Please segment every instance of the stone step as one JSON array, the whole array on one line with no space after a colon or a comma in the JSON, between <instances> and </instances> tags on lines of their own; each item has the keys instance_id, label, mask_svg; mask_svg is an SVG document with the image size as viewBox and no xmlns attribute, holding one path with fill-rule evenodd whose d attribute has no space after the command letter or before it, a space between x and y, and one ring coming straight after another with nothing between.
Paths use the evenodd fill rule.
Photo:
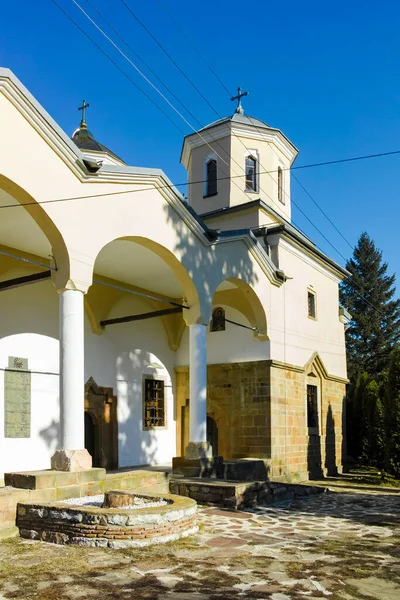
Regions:
<instances>
[{"instance_id":1,"label":"stone step","mask_svg":"<svg viewBox=\"0 0 400 600\"><path fill-rule=\"evenodd\" d=\"M85 484L89 482L103 481L106 477L106 473L105 469L99 468L91 468L84 470L67 472L67 471L42 470L38 471L29 471L13 473L6 473L4 477L6 486L10 486L15 488L35 490L54 488Z\"/></svg>"},{"instance_id":2,"label":"stone step","mask_svg":"<svg viewBox=\"0 0 400 600\"><path fill-rule=\"evenodd\" d=\"M261 481L241 482L199 478L170 478L170 489L171 493L187 496L197 501L199 505L212 506L217 506L221 508L242 509L259 505L267 505L293 499L298 496L310 495L324 492L323 488L316 492L316 488L312 486Z\"/></svg>"}]
</instances>

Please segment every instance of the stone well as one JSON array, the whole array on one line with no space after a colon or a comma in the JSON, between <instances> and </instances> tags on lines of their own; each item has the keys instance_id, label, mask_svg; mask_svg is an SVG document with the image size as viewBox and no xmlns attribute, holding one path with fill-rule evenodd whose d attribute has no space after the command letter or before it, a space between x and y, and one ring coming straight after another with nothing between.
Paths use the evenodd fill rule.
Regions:
<instances>
[{"instance_id":1,"label":"stone well","mask_svg":"<svg viewBox=\"0 0 400 600\"><path fill-rule=\"evenodd\" d=\"M193 499L170 494L150 494L143 495L132 492L108 492L106 496L107 507L81 506L72 505L65 502L22 502L17 504L17 524L21 537L60 544L74 544L84 546L119 548L134 546L139 547L159 543L173 541L197 532L196 516L197 504ZM125 506L131 502L132 496L155 500L165 499L166 505L149 508L130 509Z\"/></svg>"}]
</instances>

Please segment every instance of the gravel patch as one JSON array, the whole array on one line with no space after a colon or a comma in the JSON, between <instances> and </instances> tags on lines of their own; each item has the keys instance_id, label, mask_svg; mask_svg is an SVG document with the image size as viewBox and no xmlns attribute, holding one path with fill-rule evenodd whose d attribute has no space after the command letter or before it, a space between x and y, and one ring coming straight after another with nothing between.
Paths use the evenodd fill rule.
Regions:
<instances>
[{"instance_id":1,"label":"gravel patch","mask_svg":"<svg viewBox=\"0 0 400 600\"><path fill-rule=\"evenodd\" d=\"M81 506L102 507L104 500L104 494L100 494L98 495L88 496L76 498L71 498L62 502L73 506ZM134 509L147 508L158 507L163 506L168 504L166 500L162 499L151 501L145 498L139 497L134 497L134 503L126 506L113 508L109 510L117 510Z\"/></svg>"}]
</instances>

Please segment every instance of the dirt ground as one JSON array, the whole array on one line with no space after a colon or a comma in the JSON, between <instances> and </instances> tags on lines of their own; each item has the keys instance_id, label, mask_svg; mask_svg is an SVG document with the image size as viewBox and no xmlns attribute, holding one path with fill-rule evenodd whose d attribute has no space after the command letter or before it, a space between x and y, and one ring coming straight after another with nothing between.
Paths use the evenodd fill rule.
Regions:
<instances>
[{"instance_id":1,"label":"dirt ground","mask_svg":"<svg viewBox=\"0 0 400 600\"><path fill-rule=\"evenodd\" d=\"M258 507L249 511L233 512L207 508L199 509L200 533L186 540L140 549L117 550L54 545L16 538L0 542L0 599L76 600L80 599L231 600L238 598L282 600L315 599L348 600L355 599L400 600L400 489L381 488L369 484L360 485L353 479L334 480L327 493L271 507Z\"/></svg>"}]
</instances>

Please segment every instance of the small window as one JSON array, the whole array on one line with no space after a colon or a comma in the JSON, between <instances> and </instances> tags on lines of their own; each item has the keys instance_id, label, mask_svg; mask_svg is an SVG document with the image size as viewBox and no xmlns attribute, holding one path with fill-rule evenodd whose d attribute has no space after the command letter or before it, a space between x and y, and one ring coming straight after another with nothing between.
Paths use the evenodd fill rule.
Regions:
<instances>
[{"instance_id":1,"label":"small window","mask_svg":"<svg viewBox=\"0 0 400 600\"><path fill-rule=\"evenodd\" d=\"M216 159L209 159L206 164L206 196L211 196L217 194L217 163Z\"/></svg>"},{"instance_id":2,"label":"small window","mask_svg":"<svg viewBox=\"0 0 400 600\"><path fill-rule=\"evenodd\" d=\"M316 296L314 292L308 291L308 316L311 318L315 319L316 317Z\"/></svg>"},{"instance_id":3,"label":"small window","mask_svg":"<svg viewBox=\"0 0 400 600\"><path fill-rule=\"evenodd\" d=\"M256 168L257 162L255 158L249 155L246 159L245 167L246 187L246 191L256 191Z\"/></svg>"},{"instance_id":4,"label":"small window","mask_svg":"<svg viewBox=\"0 0 400 600\"><path fill-rule=\"evenodd\" d=\"M283 193L283 171L281 167L279 165L278 167L278 200L283 204L285 203Z\"/></svg>"},{"instance_id":5,"label":"small window","mask_svg":"<svg viewBox=\"0 0 400 600\"><path fill-rule=\"evenodd\" d=\"M144 381L144 428L163 427L165 426L165 409L164 386L164 382L165 381L147 378Z\"/></svg>"},{"instance_id":6,"label":"small window","mask_svg":"<svg viewBox=\"0 0 400 600\"><path fill-rule=\"evenodd\" d=\"M213 309L210 330L212 332L224 331L225 329L225 310L221 307L217 307Z\"/></svg>"},{"instance_id":7,"label":"small window","mask_svg":"<svg viewBox=\"0 0 400 600\"><path fill-rule=\"evenodd\" d=\"M318 417L318 390L317 386L313 385L307 385L307 424L308 428L319 428Z\"/></svg>"}]
</instances>

